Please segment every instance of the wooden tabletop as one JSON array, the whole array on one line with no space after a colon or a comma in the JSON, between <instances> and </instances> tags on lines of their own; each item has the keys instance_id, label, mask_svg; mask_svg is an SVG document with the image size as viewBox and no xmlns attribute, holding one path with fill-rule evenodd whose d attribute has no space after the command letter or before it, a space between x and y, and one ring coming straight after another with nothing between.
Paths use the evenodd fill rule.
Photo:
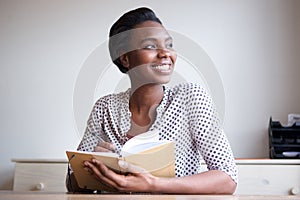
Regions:
<instances>
[{"instance_id":1,"label":"wooden tabletop","mask_svg":"<svg viewBox=\"0 0 300 200\"><path fill-rule=\"evenodd\" d=\"M300 165L300 159L279 159L261 158L236 158L235 161L237 165L252 165L250 164L256 165L260 165L258 164L265 165ZM20 158L15 158L10 161L17 163L63 163L67 164L68 162L68 160L64 159L60 159L52 158L54 159L44 158L37 158L33 159L27 158L28 159ZM204 159L203 161L202 159L201 164L205 164Z\"/></svg>"},{"instance_id":2,"label":"wooden tabletop","mask_svg":"<svg viewBox=\"0 0 300 200\"><path fill-rule=\"evenodd\" d=\"M159 200L283 200L287 199L300 200L300 196L257 196L235 195L167 195L133 194L76 194L54 193L44 193L22 192L0 191L0 200L97 200L101 199L116 200Z\"/></svg>"}]
</instances>

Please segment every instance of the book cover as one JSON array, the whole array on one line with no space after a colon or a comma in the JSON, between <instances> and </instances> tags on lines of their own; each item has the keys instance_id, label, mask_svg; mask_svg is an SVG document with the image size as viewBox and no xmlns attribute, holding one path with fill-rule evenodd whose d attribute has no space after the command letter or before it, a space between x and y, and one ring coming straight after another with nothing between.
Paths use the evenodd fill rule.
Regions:
<instances>
[{"instance_id":1,"label":"book cover","mask_svg":"<svg viewBox=\"0 0 300 200\"><path fill-rule=\"evenodd\" d=\"M158 137L154 136L157 133L153 132L147 132L134 137L127 142L123 147L120 155L116 153L100 152L67 151L66 152L72 169L75 177L80 188L94 190L115 191L111 188L110 188L103 184L95 177L88 172L84 170L84 161L89 161L94 158L99 160L103 162L108 168L120 174L124 174L128 173L118 166L118 160L123 160L127 162L140 167L144 169L155 176L162 177L175 177L175 167L174 144L173 142L164 140L158 140Z\"/></svg>"}]
</instances>

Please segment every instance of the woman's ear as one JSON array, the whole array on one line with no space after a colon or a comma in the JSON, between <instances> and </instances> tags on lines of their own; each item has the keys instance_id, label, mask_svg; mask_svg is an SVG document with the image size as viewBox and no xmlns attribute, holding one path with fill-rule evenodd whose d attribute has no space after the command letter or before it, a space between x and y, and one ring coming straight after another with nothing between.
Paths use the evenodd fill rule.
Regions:
<instances>
[{"instance_id":1,"label":"woman's ear","mask_svg":"<svg viewBox=\"0 0 300 200\"><path fill-rule=\"evenodd\" d=\"M128 55L126 54L122 54L120 57L120 59L121 63L124 67L129 68L129 62Z\"/></svg>"}]
</instances>

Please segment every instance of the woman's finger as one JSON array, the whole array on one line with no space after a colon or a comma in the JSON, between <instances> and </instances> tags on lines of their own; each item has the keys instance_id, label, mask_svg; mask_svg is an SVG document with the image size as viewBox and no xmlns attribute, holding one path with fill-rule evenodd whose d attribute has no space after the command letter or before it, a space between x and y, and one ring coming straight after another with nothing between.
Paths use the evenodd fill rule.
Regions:
<instances>
[{"instance_id":1,"label":"woman's finger","mask_svg":"<svg viewBox=\"0 0 300 200\"><path fill-rule=\"evenodd\" d=\"M101 142L103 141L99 142L95 148L94 149L95 152L111 152L115 151L115 147L112 143L106 142Z\"/></svg>"},{"instance_id":2,"label":"woman's finger","mask_svg":"<svg viewBox=\"0 0 300 200\"><path fill-rule=\"evenodd\" d=\"M112 151L106 148L100 146L96 146L95 148L94 146L94 152L112 152Z\"/></svg>"},{"instance_id":3,"label":"woman's finger","mask_svg":"<svg viewBox=\"0 0 300 200\"><path fill-rule=\"evenodd\" d=\"M136 174L139 173L148 173L147 170L144 169L144 168L134 165L122 160L119 160L118 162L119 166L125 170L127 172Z\"/></svg>"},{"instance_id":4,"label":"woman's finger","mask_svg":"<svg viewBox=\"0 0 300 200\"><path fill-rule=\"evenodd\" d=\"M105 185L108 185L113 188L117 188L117 184L113 181L115 180L109 178L108 175L110 173L114 173L114 172L108 169L102 162L95 159L93 159L92 162L87 161L83 164L87 167L90 168L90 169L97 178L100 181L105 183Z\"/></svg>"}]
</instances>

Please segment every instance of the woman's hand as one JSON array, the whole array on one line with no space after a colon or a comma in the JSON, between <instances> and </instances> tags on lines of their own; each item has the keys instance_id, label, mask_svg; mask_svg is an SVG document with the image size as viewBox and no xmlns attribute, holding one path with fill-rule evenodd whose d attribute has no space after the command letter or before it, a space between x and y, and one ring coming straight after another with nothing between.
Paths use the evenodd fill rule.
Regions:
<instances>
[{"instance_id":1,"label":"woman's hand","mask_svg":"<svg viewBox=\"0 0 300 200\"><path fill-rule=\"evenodd\" d=\"M233 194L236 188L236 183L225 173L221 171L217 170L212 170L197 174L194 175L176 178L159 178L152 175L143 169L137 166L135 166L123 161L119 161L119 166L129 172L131 172L127 175L123 175L117 174L113 171L109 169L99 160L94 159L91 161L84 161L85 168L99 180L99 184L103 184L114 190L121 192L144 192L151 193L194 194Z\"/></svg>"},{"instance_id":2,"label":"woman's hand","mask_svg":"<svg viewBox=\"0 0 300 200\"><path fill-rule=\"evenodd\" d=\"M113 144L108 142L101 141L99 142L98 143L96 147L94 147L94 151L97 152L115 152L116 149L114 145Z\"/></svg>"},{"instance_id":3,"label":"woman's hand","mask_svg":"<svg viewBox=\"0 0 300 200\"><path fill-rule=\"evenodd\" d=\"M154 192L154 184L157 178L152 175L145 170L137 166L132 165L124 161L119 160L119 166L129 173L128 175L120 175L109 169L99 160L94 159L91 161L87 161L84 163L86 170L90 171L93 175L97 177L97 179L106 185L117 190L121 192Z\"/></svg>"}]
</instances>

